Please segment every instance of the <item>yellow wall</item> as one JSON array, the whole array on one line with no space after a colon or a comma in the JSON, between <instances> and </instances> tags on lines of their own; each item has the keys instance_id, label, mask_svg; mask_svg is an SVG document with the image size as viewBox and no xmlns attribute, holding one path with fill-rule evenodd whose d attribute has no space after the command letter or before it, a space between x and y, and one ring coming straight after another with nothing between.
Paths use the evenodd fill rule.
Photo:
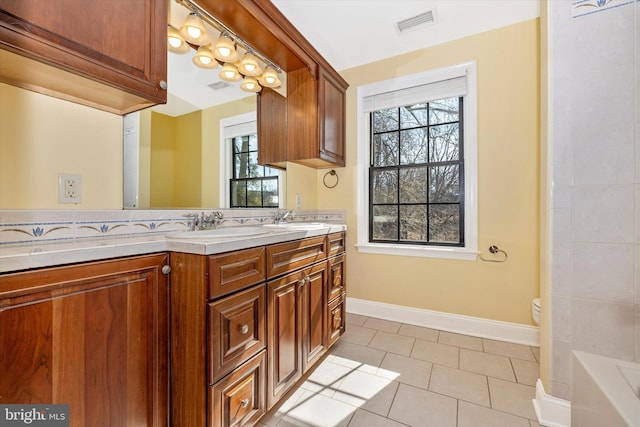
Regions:
<instances>
[{"instance_id":1,"label":"yellow wall","mask_svg":"<svg viewBox=\"0 0 640 427\"><path fill-rule=\"evenodd\" d=\"M122 120L120 116L53 98L0 83L0 209L122 209L123 166ZM82 204L58 204L58 173L68 173L82 175Z\"/></svg>"},{"instance_id":2,"label":"yellow wall","mask_svg":"<svg viewBox=\"0 0 640 427\"><path fill-rule=\"evenodd\" d=\"M168 207L173 206L174 182L174 171L175 139L176 127L175 120L171 117L153 112L149 112L151 117L151 150L150 159L151 163L150 168L150 207Z\"/></svg>"},{"instance_id":3,"label":"yellow wall","mask_svg":"<svg viewBox=\"0 0 640 427\"><path fill-rule=\"evenodd\" d=\"M536 19L348 70L341 73L350 85L347 95L347 135L346 168L336 169L341 180L337 188L327 190L322 184L323 170L317 172L317 205L322 209L347 208L348 214L347 255L348 259L347 280L349 297L524 324L533 324L530 313L532 299L539 295L539 200L538 196L539 170L539 23ZM505 263L491 263L480 261L463 261L367 254L360 254L355 247L357 222L356 201L356 148L357 142L356 87L370 83L461 63L472 60L477 62L478 130L478 159L479 251L488 255L488 247L494 244L508 252L509 260Z\"/></svg>"},{"instance_id":4,"label":"yellow wall","mask_svg":"<svg viewBox=\"0 0 640 427\"><path fill-rule=\"evenodd\" d=\"M201 111L197 111L180 116L176 118L176 123L174 165L173 206L186 207L201 207L201 188L202 184L201 171L201 147L204 142L202 135L202 115Z\"/></svg>"}]
</instances>

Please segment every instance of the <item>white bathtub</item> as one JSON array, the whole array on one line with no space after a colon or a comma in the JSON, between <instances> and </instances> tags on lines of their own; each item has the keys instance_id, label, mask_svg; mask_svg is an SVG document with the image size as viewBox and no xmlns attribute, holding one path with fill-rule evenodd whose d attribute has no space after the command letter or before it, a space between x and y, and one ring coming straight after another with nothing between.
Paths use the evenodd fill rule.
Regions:
<instances>
[{"instance_id":1,"label":"white bathtub","mask_svg":"<svg viewBox=\"0 0 640 427\"><path fill-rule=\"evenodd\" d=\"M574 351L572 357L572 386L571 413L572 427L630 427L640 427L640 364L610 358L578 351Z\"/></svg>"}]
</instances>

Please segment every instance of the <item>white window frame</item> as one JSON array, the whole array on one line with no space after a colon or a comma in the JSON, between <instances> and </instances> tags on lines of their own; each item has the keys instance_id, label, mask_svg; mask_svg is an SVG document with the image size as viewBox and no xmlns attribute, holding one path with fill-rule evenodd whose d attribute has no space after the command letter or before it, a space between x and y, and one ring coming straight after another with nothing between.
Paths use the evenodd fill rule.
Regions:
<instances>
[{"instance_id":1,"label":"white window frame","mask_svg":"<svg viewBox=\"0 0 640 427\"><path fill-rule=\"evenodd\" d=\"M478 159L477 150L477 96L476 65L475 60L460 64L364 85L357 88L357 245L357 251L364 253L463 260L476 260L478 253L478 215L477 182ZM465 243L464 247L406 245L389 243L369 242L369 170L370 148L370 127L369 112L365 111L364 102L366 97L437 82L466 75L467 90L463 104L463 116L464 189L465 198L464 202L465 218L464 228Z\"/></svg>"},{"instance_id":2,"label":"white window frame","mask_svg":"<svg viewBox=\"0 0 640 427\"><path fill-rule=\"evenodd\" d=\"M223 172L219 190L220 197L219 204L220 208L230 208L230 187L229 183L233 176L233 171L231 147L231 141L233 137L245 135L252 133L257 133L257 112L247 113L222 119L220 120L219 169ZM278 202L279 208L283 208L284 182L283 171L278 170ZM229 127L236 127L242 131L233 134L229 132Z\"/></svg>"}]
</instances>

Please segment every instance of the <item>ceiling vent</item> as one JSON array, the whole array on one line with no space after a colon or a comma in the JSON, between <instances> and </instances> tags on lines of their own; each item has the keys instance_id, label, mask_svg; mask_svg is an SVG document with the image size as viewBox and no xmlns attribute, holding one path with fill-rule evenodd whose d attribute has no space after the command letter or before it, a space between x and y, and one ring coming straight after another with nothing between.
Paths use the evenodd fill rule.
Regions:
<instances>
[{"instance_id":1,"label":"ceiling vent","mask_svg":"<svg viewBox=\"0 0 640 427\"><path fill-rule=\"evenodd\" d=\"M433 10L429 10L399 21L395 23L395 27L397 32L401 35L409 32L418 30L435 24L435 15Z\"/></svg>"},{"instance_id":2,"label":"ceiling vent","mask_svg":"<svg viewBox=\"0 0 640 427\"><path fill-rule=\"evenodd\" d=\"M215 91L218 91L226 88L232 85L228 83L223 81L219 81L208 85L208 87Z\"/></svg>"}]
</instances>

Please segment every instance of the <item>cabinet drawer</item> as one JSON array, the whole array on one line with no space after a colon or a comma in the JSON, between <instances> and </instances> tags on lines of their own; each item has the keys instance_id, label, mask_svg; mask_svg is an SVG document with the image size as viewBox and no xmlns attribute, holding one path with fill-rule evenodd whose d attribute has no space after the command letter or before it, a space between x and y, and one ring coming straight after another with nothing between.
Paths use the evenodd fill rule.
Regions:
<instances>
[{"instance_id":1,"label":"cabinet drawer","mask_svg":"<svg viewBox=\"0 0 640 427\"><path fill-rule=\"evenodd\" d=\"M326 258L326 241L325 236L319 236L306 239L267 246L266 251L267 273L267 277L271 278L296 269L314 264L316 262Z\"/></svg>"},{"instance_id":2,"label":"cabinet drawer","mask_svg":"<svg viewBox=\"0 0 640 427\"><path fill-rule=\"evenodd\" d=\"M265 350L214 385L209 388L208 405L208 426L213 427L230 427L248 425L253 425L266 411L266 401L265 386L266 382L265 357Z\"/></svg>"},{"instance_id":3,"label":"cabinet drawer","mask_svg":"<svg viewBox=\"0 0 640 427\"><path fill-rule=\"evenodd\" d=\"M327 288L328 292L327 301L331 301L344 293L345 289L344 281L346 277L345 266L346 266L344 253L329 259L328 262L329 269L328 284Z\"/></svg>"},{"instance_id":4,"label":"cabinet drawer","mask_svg":"<svg viewBox=\"0 0 640 427\"><path fill-rule=\"evenodd\" d=\"M345 235L344 231L339 233L335 233L327 235L328 247L328 256L330 257L345 252Z\"/></svg>"},{"instance_id":5,"label":"cabinet drawer","mask_svg":"<svg viewBox=\"0 0 640 427\"><path fill-rule=\"evenodd\" d=\"M265 318L266 296L265 285L260 285L238 293L207 305L208 329L209 384L213 383L231 371L264 348L266 341Z\"/></svg>"},{"instance_id":6,"label":"cabinet drawer","mask_svg":"<svg viewBox=\"0 0 640 427\"><path fill-rule=\"evenodd\" d=\"M236 251L228 254L216 255L208 257L208 270L209 274L208 285L208 295L209 299L219 297L250 286L256 284L265 280L265 256L264 247Z\"/></svg>"},{"instance_id":7,"label":"cabinet drawer","mask_svg":"<svg viewBox=\"0 0 640 427\"><path fill-rule=\"evenodd\" d=\"M338 338L344 333L345 329L346 314L345 310L344 295L343 295L328 305L329 313L329 329L328 327L329 334L328 345L330 346L337 341Z\"/></svg>"}]
</instances>

